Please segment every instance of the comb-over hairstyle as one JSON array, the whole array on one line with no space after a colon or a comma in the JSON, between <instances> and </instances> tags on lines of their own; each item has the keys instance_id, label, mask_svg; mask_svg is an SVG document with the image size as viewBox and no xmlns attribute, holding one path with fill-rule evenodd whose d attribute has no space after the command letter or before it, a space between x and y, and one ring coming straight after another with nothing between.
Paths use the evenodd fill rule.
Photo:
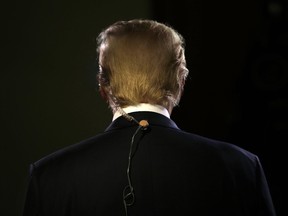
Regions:
<instances>
[{"instance_id":1,"label":"comb-over hairstyle","mask_svg":"<svg viewBox=\"0 0 288 216\"><path fill-rule=\"evenodd\" d=\"M147 103L164 106L168 109L177 105L180 99L188 72L184 52L184 39L178 32L168 25L151 20L146 20L137 19L128 21L119 21L113 24L101 32L97 39L98 45L97 49L99 64L99 69L98 80L101 93L107 100L113 111L120 107L122 108L131 105L136 105L140 103Z\"/></svg>"}]
</instances>

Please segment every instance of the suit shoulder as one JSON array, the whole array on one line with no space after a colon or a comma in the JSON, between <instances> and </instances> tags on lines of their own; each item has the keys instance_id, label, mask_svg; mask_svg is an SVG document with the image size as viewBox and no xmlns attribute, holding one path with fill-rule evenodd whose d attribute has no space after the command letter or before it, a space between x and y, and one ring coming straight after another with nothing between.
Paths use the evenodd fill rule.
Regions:
<instances>
[{"instance_id":1,"label":"suit shoulder","mask_svg":"<svg viewBox=\"0 0 288 216\"><path fill-rule=\"evenodd\" d=\"M59 149L43 157L37 161L33 163L34 167L37 168L44 168L48 166L58 164L56 165L61 165L62 163L66 163L70 160L80 159L81 157L83 158L91 149L96 147L98 142L105 136L105 132L100 134L90 137L79 142Z\"/></svg>"},{"instance_id":2,"label":"suit shoulder","mask_svg":"<svg viewBox=\"0 0 288 216\"><path fill-rule=\"evenodd\" d=\"M223 158L232 159L230 160L241 159L245 159L252 162L253 163L258 160L258 156L255 154L233 143L228 142L211 138L210 138L196 134L183 131L182 132L182 133L195 143L196 143L202 147L208 151L206 152L213 152Z\"/></svg>"}]
</instances>

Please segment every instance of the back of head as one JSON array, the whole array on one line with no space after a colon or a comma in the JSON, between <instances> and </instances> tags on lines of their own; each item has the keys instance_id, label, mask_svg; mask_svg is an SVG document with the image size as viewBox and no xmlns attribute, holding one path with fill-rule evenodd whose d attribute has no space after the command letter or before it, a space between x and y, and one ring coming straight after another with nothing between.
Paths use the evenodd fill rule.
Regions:
<instances>
[{"instance_id":1,"label":"back of head","mask_svg":"<svg viewBox=\"0 0 288 216\"><path fill-rule=\"evenodd\" d=\"M161 105L168 109L177 105L180 99L188 72L184 54L184 39L176 30L164 24L151 20L144 20L137 19L133 20L116 22L100 33L98 37L99 70L98 78L100 89L102 93L108 101L113 111L118 107L124 107L141 103L147 103Z\"/></svg>"}]
</instances>

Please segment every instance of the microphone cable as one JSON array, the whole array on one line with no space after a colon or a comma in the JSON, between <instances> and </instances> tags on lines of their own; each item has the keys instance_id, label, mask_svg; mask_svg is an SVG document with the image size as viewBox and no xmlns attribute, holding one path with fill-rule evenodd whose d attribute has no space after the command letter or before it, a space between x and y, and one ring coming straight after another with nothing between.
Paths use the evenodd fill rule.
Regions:
<instances>
[{"instance_id":1,"label":"microphone cable","mask_svg":"<svg viewBox=\"0 0 288 216\"><path fill-rule=\"evenodd\" d=\"M132 121L133 121L138 124L138 126L131 139L129 152L127 169L126 172L127 176L128 184L123 190L123 195L122 193L123 198L123 202L125 210L125 215L128 216L128 207L133 205L135 201L135 197L134 190L131 180L131 166L132 158L134 155L132 154L133 150L134 141L136 136L139 132L140 130L145 131L146 131L149 125L148 121L146 120L142 120L139 122L133 117L129 115L121 109L118 110L121 112L121 113L127 120Z\"/></svg>"},{"instance_id":2,"label":"microphone cable","mask_svg":"<svg viewBox=\"0 0 288 216\"><path fill-rule=\"evenodd\" d=\"M133 135L131 139L129 154L128 159L128 164L126 172L127 175L128 185L124 188L123 193L123 199L125 211L126 216L128 216L128 211L127 207L130 206L131 206L134 204L135 198L134 189L131 182L131 175L130 171L131 167L131 160L133 155L132 154L134 141L135 137L138 133L139 131L142 127L143 126L139 125Z\"/></svg>"}]
</instances>

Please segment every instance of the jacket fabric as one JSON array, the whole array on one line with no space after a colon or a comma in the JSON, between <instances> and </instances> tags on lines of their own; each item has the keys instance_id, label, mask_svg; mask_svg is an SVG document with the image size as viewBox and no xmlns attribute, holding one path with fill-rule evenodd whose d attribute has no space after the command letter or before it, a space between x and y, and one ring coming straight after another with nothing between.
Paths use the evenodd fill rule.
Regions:
<instances>
[{"instance_id":1,"label":"jacket fabric","mask_svg":"<svg viewBox=\"0 0 288 216\"><path fill-rule=\"evenodd\" d=\"M275 212L264 172L258 157L254 154L232 144L204 137L181 130L172 120L160 114L152 112L135 112L129 114L139 121L143 119L148 120L149 126L146 130L140 129L135 135L138 125L121 116L112 122L104 132L81 142L67 147L47 156L32 164L30 170L30 178L23 216L125 216L125 210L123 202L123 192L128 183L127 171L129 154L132 140L133 139L129 174L134 194L134 203L126 208L129 216L167 216L171 215L208 216L275 216Z\"/></svg>"}]
</instances>

